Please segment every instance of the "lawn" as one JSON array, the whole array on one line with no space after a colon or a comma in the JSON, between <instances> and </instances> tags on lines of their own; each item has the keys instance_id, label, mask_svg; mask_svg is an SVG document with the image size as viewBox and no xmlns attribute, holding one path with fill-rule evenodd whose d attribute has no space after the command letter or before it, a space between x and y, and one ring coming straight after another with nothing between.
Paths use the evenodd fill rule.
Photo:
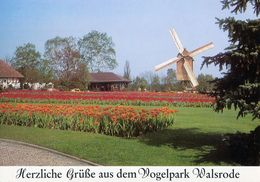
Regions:
<instances>
[{"instance_id":1,"label":"lawn","mask_svg":"<svg viewBox=\"0 0 260 182\"><path fill-rule=\"evenodd\" d=\"M228 133L234 133L237 131L244 132L248 132L260 124L260 120L251 121L251 117L241 118L236 120L236 111L226 111L223 113L215 113L209 108L177 108L176 121L172 127L159 132L147 134L145 136L129 139L90 133L77 132L24 127L0 125L0 138L5 138L22 141L47 147L104 165L238 165L229 160L229 155L225 150L220 150L220 146L222 139L222 135Z\"/></svg>"}]
</instances>

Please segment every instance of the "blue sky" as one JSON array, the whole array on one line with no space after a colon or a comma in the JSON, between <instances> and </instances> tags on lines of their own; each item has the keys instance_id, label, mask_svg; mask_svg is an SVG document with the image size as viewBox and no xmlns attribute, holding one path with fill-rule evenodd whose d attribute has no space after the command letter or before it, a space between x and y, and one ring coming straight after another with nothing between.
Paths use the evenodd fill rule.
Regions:
<instances>
[{"instance_id":1,"label":"blue sky","mask_svg":"<svg viewBox=\"0 0 260 182\"><path fill-rule=\"evenodd\" d=\"M118 66L114 71L119 74L123 74L124 65L126 60L130 61L131 73L132 76L136 76L148 71L153 71L154 66L163 62L177 55L177 50L171 38L168 30L174 26L185 48L190 51L211 41L214 43L215 47L195 57L195 74L203 73L212 74L215 76L221 76L218 70L215 66L206 67L201 70L202 56L214 55L222 51L228 44L227 33L222 31L215 23L215 17L223 18L231 15L228 10L222 11L220 1L216 0L113 0L12 0L0 0L0 21L1 25L0 34L0 58L4 58L13 56L16 47L24 44L28 42L35 44L37 49L42 53L44 52L44 43L49 39L59 36L63 37L68 36L72 36L79 38L93 30L105 32L112 37L116 49ZM251 9L249 8L246 13L235 17L242 19L255 18ZM166 68L158 74L166 74Z\"/></svg>"}]
</instances>

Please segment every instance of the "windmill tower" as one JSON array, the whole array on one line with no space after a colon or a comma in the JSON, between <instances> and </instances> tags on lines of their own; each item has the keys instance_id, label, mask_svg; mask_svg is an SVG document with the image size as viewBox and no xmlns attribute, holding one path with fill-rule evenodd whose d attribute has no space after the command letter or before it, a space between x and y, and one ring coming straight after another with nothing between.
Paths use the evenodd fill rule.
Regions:
<instances>
[{"instance_id":1,"label":"windmill tower","mask_svg":"<svg viewBox=\"0 0 260 182\"><path fill-rule=\"evenodd\" d=\"M193 57L205 51L214 47L213 43L211 42L190 52L185 49L180 41L178 36L175 30L174 29L170 30L171 37L172 37L175 44L179 52L177 56L178 57L172 58L154 67L157 72L159 70L175 63L177 64L176 69L176 74L177 80L183 80L181 81L188 80L191 82L191 83L193 87L194 87L198 86L198 82L193 71L193 61L194 61Z\"/></svg>"}]
</instances>

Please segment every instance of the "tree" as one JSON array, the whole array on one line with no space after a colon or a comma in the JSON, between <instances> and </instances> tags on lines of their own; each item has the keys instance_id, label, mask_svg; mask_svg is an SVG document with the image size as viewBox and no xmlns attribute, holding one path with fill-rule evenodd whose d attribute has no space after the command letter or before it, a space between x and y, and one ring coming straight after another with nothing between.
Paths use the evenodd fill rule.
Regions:
<instances>
[{"instance_id":1,"label":"tree","mask_svg":"<svg viewBox=\"0 0 260 182\"><path fill-rule=\"evenodd\" d=\"M39 71L40 77L39 81L43 83L48 83L53 81L54 77L54 73L52 67L51 69L50 61L46 59L42 59L39 66Z\"/></svg>"},{"instance_id":2,"label":"tree","mask_svg":"<svg viewBox=\"0 0 260 182\"><path fill-rule=\"evenodd\" d=\"M260 93L260 19L243 21L241 20L237 20L232 17L222 19L217 19L221 29L228 32L230 46L225 49L226 52L220 53L211 57L206 57L202 65L216 64L221 72L225 67L227 70L224 74L224 78L215 79L215 84L214 95L216 98L216 105L215 107L216 111L221 111L226 107L230 109L233 106L239 109L238 116L236 117L244 116L250 112L255 120L255 118L260 118L260 105L259 101ZM223 9L228 8L233 8L231 12L240 13L245 12L248 2L250 2L254 8L254 12L258 17L260 10L260 5L259 0L223 0Z\"/></svg>"},{"instance_id":3,"label":"tree","mask_svg":"<svg viewBox=\"0 0 260 182\"><path fill-rule=\"evenodd\" d=\"M148 85L148 84L147 80L143 77L141 77L137 76L133 81L131 85L132 89L137 90L141 89L142 90L146 89Z\"/></svg>"},{"instance_id":4,"label":"tree","mask_svg":"<svg viewBox=\"0 0 260 182\"><path fill-rule=\"evenodd\" d=\"M214 85L213 81L214 79L212 75L204 74L206 75L202 74L199 74L197 79L199 84L196 88L200 93L204 93L211 92L213 91Z\"/></svg>"},{"instance_id":5,"label":"tree","mask_svg":"<svg viewBox=\"0 0 260 182\"><path fill-rule=\"evenodd\" d=\"M59 37L54 38L46 41L45 46L45 53L44 55L47 60L49 60L51 66L55 72L57 78L62 79L69 79L72 73L76 68L78 63L79 63L80 57L79 52L76 45L75 40L73 37L67 37L63 38Z\"/></svg>"},{"instance_id":6,"label":"tree","mask_svg":"<svg viewBox=\"0 0 260 182\"><path fill-rule=\"evenodd\" d=\"M260 118L260 101L259 103L260 92L260 19L243 21L230 17L223 19L217 19L221 29L228 32L230 46L226 48L224 52L211 57L206 57L202 65L215 64L221 72L225 67L227 71L223 74L223 78L215 79L215 86L213 94L216 98L215 111L221 111L225 108L229 109L233 106L239 110L237 117L242 117L248 114L252 114L252 119ZM225 142L230 150L231 159L243 165L260 165L260 160L259 156L260 152L259 144L260 132L260 125L255 130L250 132L250 134L246 133L239 133L228 135ZM223 0L223 9L228 8L228 9L232 8L231 12L236 13L243 13L246 9L249 2L250 2L254 9L254 13L258 16L260 11L260 4L259 0Z\"/></svg>"},{"instance_id":7,"label":"tree","mask_svg":"<svg viewBox=\"0 0 260 182\"><path fill-rule=\"evenodd\" d=\"M167 91L175 90L174 89L174 87L177 81L176 77L176 73L175 70L174 70L171 68L167 70L167 76L163 78L164 85L164 89Z\"/></svg>"},{"instance_id":8,"label":"tree","mask_svg":"<svg viewBox=\"0 0 260 182\"><path fill-rule=\"evenodd\" d=\"M130 75L131 71L129 61L127 61L125 62L124 71L124 76L123 77L129 80L131 80Z\"/></svg>"},{"instance_id":9,"label":"tree","mask_svg":"<svg viewBox=\"0 0 260 182\"><path fill-rule=\"evenodd\" d=\"M89 82L89 72L87 67L85 63L80 63L76 70L74 77L74 79L73 80L79 84L73 88L80 88L82 90L86 90Z\"/></svg>"},{"instance_id":10,"label":"tree","mask_svg":"<svg viewBox=\"0 0 260 182\"><path fill-rule=\"evenodd\" d=\"M41 60L41 56L40 54L36 49L35 45L30 43L28 43L18 47L17 46L14 57L12 59L12 64L24 77L24 81L27 82L37 82L40 76L40 74L38 68L39 65Z\"/></svg>"},{"instance_id":11,"label":"tree","mask_svg":"<svg viewBox=\"0 0 260 182\"><path fill-rule=\"evenodd\" d=\"M85 64L84 63L80 63L73 74L71 75L69 80L63 80L65 79L60 80L59 84L61 87L61 89L65 89L65 90L69 89L78 88L81 90L86 90L88 86L89 78L89 73L87 68Z\"/></svg>"},{"instance_id":12,"label":"tree","mask_svg":"<svg viewBox=\"0 0 260 182\"><path fill-rule=\"evenodd\" d=\"M72 37L67 37L63 38L59 37L55 37L55 38L48 40L45 44L45 57L49 62L52 69L54 70L56 79L58 80L58 85L59 83L62 87L66 87L62 89L69 89L77 87L75 86L86 89L86 83L88 72L86 64L81 61L80 59L80 55L75 39Z\"/></svg>"},{"instance_id":13,"label":"tree","mask_svg":"<svg viewBox=\"0 0 260 182\"><path fill-rule=\"evenodd\" d=\"M79 49L81 57L81 60L86 63L89 69L93 71L99 71L112 70L117 66L116 57L116 53L114 48L114 44L112 40L112 37L110 37L105 33L101 33L97 31L92 31L86 35L81 39L78 41Z\"/></svg>"},{"instance_id":14,"label":"tree","mask_svg":"<svg viewBox=\"0 0 260 182\"><path fill-rule=\"evenodd\" d=\"M153 77L150 86L151 84L150 88L151 86L151 91L157 91L155 92L161 91L161 86L160 77L158 75L154 75Z\"/></svg>"},{"instance_id":15,"label":"tree","mask_svg":"<svg viewBox=\"0 0 260 182\"><path fill-rule=\"evenodd\" d=\"M153 89L151 87L151 86L153 79L156 75L153 71L147 71L143 73L142 73L140 77L144 79L145 81L146 79L147 87L145 87L149 90Z\"/></svg>"}]
</instances>

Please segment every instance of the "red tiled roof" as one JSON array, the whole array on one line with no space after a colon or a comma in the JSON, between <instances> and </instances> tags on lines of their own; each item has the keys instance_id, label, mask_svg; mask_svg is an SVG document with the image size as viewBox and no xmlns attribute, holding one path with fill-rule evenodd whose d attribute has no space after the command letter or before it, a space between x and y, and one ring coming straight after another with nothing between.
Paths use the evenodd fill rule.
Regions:
<instances>
[{"instance_id":1,"label":"red tiled roof","mask_svg":"<svg viewBox=\"0 0 260 182\"><path fill-rule=\"evenodd\" d=\"M11 67L11 66L4 62L5 61L0 60L0 78L23 78L23 75L22 75L17 71Z\"/></svg>"},{"instance_id":2,"label":"red tiled roof","mask_svg":"<svg viewBox=\"0 0 260 182\"><path fill-rule=\"evenodd\" d=\"M97 73L90 73L90 83L94 83L109 82L131 82L130 80L126 79L123 77L118 75L111 72L99 72Z\"/></svg>"}]
</instances>

